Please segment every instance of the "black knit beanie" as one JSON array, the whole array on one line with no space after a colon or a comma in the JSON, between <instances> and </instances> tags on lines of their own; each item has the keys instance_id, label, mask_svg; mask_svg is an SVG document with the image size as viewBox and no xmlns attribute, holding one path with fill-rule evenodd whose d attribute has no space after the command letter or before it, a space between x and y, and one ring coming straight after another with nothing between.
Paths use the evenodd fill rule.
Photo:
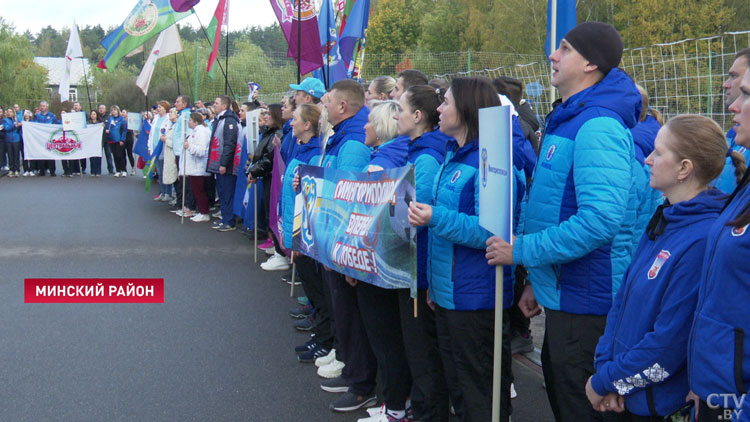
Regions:
<instances>
[{"instance_id":1,"label":"black knit beanie","mask_svg":"<svg viewBox=\"0 0 750 422\"><path fill-rule=\"evenodd\" d=\"M606 76L611 69L617 67L621 61L623 49L623 42L617 30L610 24L599 22L585 22L578 25L572 29L565 35L564 39L588 61L598 66L598 69Z\"/></svg>"}]
</instances>

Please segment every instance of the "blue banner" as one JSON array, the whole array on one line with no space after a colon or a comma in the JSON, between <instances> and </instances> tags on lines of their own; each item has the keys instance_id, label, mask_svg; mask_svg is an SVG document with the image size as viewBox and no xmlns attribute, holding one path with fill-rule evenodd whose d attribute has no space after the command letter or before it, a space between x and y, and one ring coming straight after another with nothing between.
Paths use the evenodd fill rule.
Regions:
<instances>
[{"instance_id":1,"label":"blue banner","mask_svg":"<svg viewBox=\"0 0 750 422\"><path fill-rule=\"evenodd\" d=\"M569 31L577 25L576 8L576 0L548 0L548 8L547 33L545 43L545 52L548 57L556 50L560 42Z\"/></svg>"},{"instance_id":2,"label":"blue banner","mask_svg":"<svg viewBox=\"0 0 750 422\"><path fill-rule=\"evenodd\" d=\"M512 124L510 106L499 106L479 109L479 148L480 152L479 163L480 174L479 209L479 225L507 242L511 243L511 239L513 223L513 175Z\"/></svg>"},{"instance_id":3,"label":"blue banner","mask_svg":"<svg viewBox=\"0 0 750 422\"><path fill-rule=\"evenodd\" d=\"M358 173L311 166L300 166L300 192L297 196L295 206L293 249L309 256L332 270L370 284L384 288L416 288L416 229L408 224L408 205L416 196L414 185L414 172L411 166L370 173Z\"/></svg>"}]
</instances>

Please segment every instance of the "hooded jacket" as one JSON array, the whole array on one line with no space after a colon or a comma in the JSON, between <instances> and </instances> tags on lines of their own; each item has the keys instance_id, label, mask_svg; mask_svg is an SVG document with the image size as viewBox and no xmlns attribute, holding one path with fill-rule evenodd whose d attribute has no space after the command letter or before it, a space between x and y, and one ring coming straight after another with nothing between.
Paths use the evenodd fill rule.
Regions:
<instances>
[{"instance_id":1,"label":"hooded jacket","mask_svg":"<svg viewBox=\"0 0 750 422\"><path fill-rule=\"evenodd\" d=\"M366 107L362 107L355 115L341 122L334 126L334 133L328 140L321 155L320 166L324 167L357 172L361 171L370 160L371 149L364 144L365 134L364 126L367 122L370 110Z\"/></svg>"},{"instance_id":2,"label":"hooded jacket","mask_svg":"<svg viewBox=\"0 0 750 422\"><path fill-rule=\"evenodd\" d=\"M658 132L661 127L656 119L649 113L645 120L637 124L631 131L635 145L635 157L643 171L635 173L636 179L636 183L641 189L638 195L639 205L637 209L637 220L633 238L635 240L640 239L651 217L663 200L661 192L657 191L650 187L649 183L650 179L650 167L645 164L645 158L649 156L654 148L654 142ZM634 241L631 247L633 254L638 246L638 242Z\"/></svg>"},{"instance_id":3,"label":"hooded jacket","mask_svg":"<svg viewBox=\"0 0 750 422\"><path fill-rule=\"evenodd\" d=\"M110 131L106 134L108 143L115 143L124 142L127 129L127 122L122 116L118 115L117 117L110 116L107 121L105 131Z\"/></svg>"},{"instance_id":4,"label":"hooded jacket","mask_svg":"<svg viewBox=\"0 0 750 422\"><path fill-rule=\"evenodd\" d=\"M726 159L724 168L721 174L714 182L716 187L728 194L733 192L737 185L735 173L735 167L731 157L727 157ZM735 143L736 132L734 127L727 132L726 137L728 145L728 150L733 151L738 151L745 159L746 164L750 165L750 151L744 147Z\"/></svg>"},{"instance_id":5,"label":"hooded jacket","mask_svg":"<svg viewBox=\"0 0 750 422\"><path fill-rule=\"evenodd\" d=\"M459 148L456 140L449 140L446 158L435 179L432 197L433 213L429 223L427 271L431 299L443 308L460 311L495 309L495 267L488 265L485 257L486 241L493 234L479 226L479 151L478 140L471 141ZM511 307L513 299L513 286L511 266L505 266L505 279L503 297L503 308ZM523 172L514 166L514 177L516 181L523 180Z\"/></svg>"},{"instance_id":6,"label":"hooded jacket","mask_svg":"<svg viewBox=\"0 0 750 422\"><path fill-rule=\"evenodd\" d=\"M646 118L643 122L639 122L631 130L635 146L636 159L643 165L645 162L645 158L649 156L654 149L654 141L661 127L659 123L651 114L647 114Z\"/></svg>"},{"instance_id":7,"label":"hooded jacket","mask_svg":"<svg viewBox=\"0 0 750 422\"><path fill-rule=\"evenodd\" d=\"M221 115L216 118L212 128L209 156L206 171L210 173L219 174L219 167L224 166L228 175L237 173L234 167L237 138L240 128L239 118L231 109L227 109Z\"/></svg>"},{"instance_id":8,"label":"hooded jacket","mask_svg":"<svg viewBox=\"0 0 750 422\"><path fill-rule=\"evenodd\" d=\"M724 195L718 189L709 189L690 200L663 207L664 232L651 241L647 232L642 239L607 318L606 329L597 346L595 357L596 374L592 378L592 386L597 393L603 396L611 392L624 395L627 409L632 413L642 416L669 416L683 405L688 392L687 369L687 344L698 295L698 289L703 256L705 252L707 232L717 217L724 203Z\"/></svg>"},{"instance_id":9,"label":"hooded jacket","mask_svg":"<svg viewBox=\"0 0 750 422\"><path fill-rule=\"evenodd\" d=\"M419 137L409 142L408 163L414 165L417 202L424 203L432 203L433 184L445 157L447 143L451 138L439 131L439 128L430 132L426 132ZM419 289L428 289L427 272L428 246L428 236L429 228L420 226L417 230L417 282Z\"/></svg>"},{"instance_id":10,"label":"hooded jacket","mask_svg":"<svg viewBox=\"0 0 750 422\"><path fill-rule=\"evenodd\" d=\"M283 135L282 142L280 150L282 158L285 163L294 157L297 146L297 139L294 135L291 123L293 119L291 119L284 123L282 129Z\"/></svg>"},{"instance_id":11,"label":"hooded jacket","mask_svg":"<svg viewBox=\"0 0 750 422\"><path fill-rule=\"evenodd\" d=\"M365 167L363 171L367 171L368 165L379 166L385 169L402 167L407 164L408 153L410 138L407 136L398 136L395 138L390 140L373 149L370 156L370 162Z\"/></svg>"},{"instance_id":12,"label":"hooded jacket","mask_svg":"<svg viewBox=\"0 0 750 422\"><path fill-rule=\"evenodd\" d=\"M293 227L294 221L296 193L292 186L293 179L298 172L299 166L303 164L312 165L317 165L320 158L320 139L317 137L312 137L307 143L298 145L293 151L295 155L291 157L283 176L281 198L282 204L281 208L282 212L283 242L285 248L291 250L293 243Z\"/></svg>"},{"instance_id":13,"label":"hooded jacket","mask_svg":"<svg viewBox=\"0 0 750 422\"><path fill-rule=\"evenodd\" d=\"M638 193L642 188L634 182L635 174L644 171L635 159L634 143L629 128L635 127L641 106L641 96L631 79L624 72L614 68L598 83L575 94L559 105L548 117L539 160L536 165L533 182L530 187L520 236L516 239L513 251L514 263L526 266L537 301L546 308L577 314L606 315L631 257Z\"/></svg>"},{"instance_id":14,"label":"hooded jacket","mask_svg":"<svg viewBox=\"0 0 750 422\"><path fill-rule=\"evenodd\" d=\"M711 394L734 394L739 403L741 394L747 393L750 388L750 320L748 316L750 263L750 232L748 226L737 228L727 224L739 216L750 201L750 189L746 186L740 190L732 201L720 214L708 231L706 248L701 274L698 301L688 347L688 368L690 389L706 402ZM713 397L712 402L722 407L735 408L735 404L731 399L725 404L721 398ZM750 397L745 396L743 407L748 408ZM748 413L743 414L743 420L750 418L750 408Z\"/></svg>"},{"instance_id":15,"label":"hooded jacket","mask_svg":"<svg viewBox=\"0 0 750 422\"><path fill-rule=\"evenodd\" d=\"M16 127L14 122L11 118L5 117L0 122L3 128L3 131L5 135L5 140L10 143L15 143L20 142L20 137L19 135L20 131L20 127Z\"/></svg>"},{"instance_id":16,"label":"hooded jacket","mask_svg":"<svg viewBox=\"0 0 750 422\"><path fill-rule=\"evenodd\" d=\"M62 122L57 119L55 115L49 111L45 113L40 113L42 112L36 113L34 117L33 122L47 124L59 124Z\"/></svg>"}]
</instances>

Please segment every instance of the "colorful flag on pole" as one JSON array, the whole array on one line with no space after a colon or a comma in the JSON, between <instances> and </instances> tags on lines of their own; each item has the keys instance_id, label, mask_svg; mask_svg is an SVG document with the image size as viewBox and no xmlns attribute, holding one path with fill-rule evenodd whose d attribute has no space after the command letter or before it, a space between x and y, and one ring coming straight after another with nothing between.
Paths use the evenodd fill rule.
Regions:
<instances>
[{"instance_id":1,"label":"colorful flag on pole","mask_svg":"<svg viewBox=\"0 0 750 422\"><path fill-rule=\"evenodd\" d=\"M576 10L576 0L549 0L548 7L547 32L545 44L545 52L548 57L554 52L562 39L568 31L577 25Z\"/></svg>"},{"instance_id":2,"label":"colorful flag on pole","mask_svg":"<svg viewBox=\"0 0 750 422\"><path fill-rule=\"evenodd\" d=\"M182 50L179 34L176 25L172 25L163 31L158 37L148 58L145 63L143 68L136 81L136 85L143 91L144 95L147 95L151 79L158 59L164 57L181 52Z\"/></svg>"},{"instance_id":3,"label":"colorful flag on pole","mask_svg":"<svg viewBox=\"0 0 750 422\"><path fill-rule=\"evenodd\" d=\"M170 0L170 3L173 9L177 12L185 12L189 10L194 6L199 3L200 0Z\"/></svg>"},{"instance_id":4,"label":"colorful flag on pole","mask_svg":"<svg viewBox=\"0 0 750 422\"><path fill-rule=\"evenodd\" d=\"M120 60L132 51L168 27L180 20L191 15L193 11L178 13L172 7L169 0L139 0L138 4L133 9L122 24L102 40L101 44L107 51L105 57L97 66L103 69L112 69L116 67Z\"/></svg>"},{"instance_id":5,"label":"colorful flag on pole","mask_svg":"<svg viewBox=\"0 0 750 422\"><path fill-rule=\"evenodd\" d=\"M283 229L283 221L281 207L282 180L286 169L286 165L282 157L278 147L274 147L273 170L271 180L271 189L269 206L269 227L278 240L285 254L289 257L289 251L283 247L282 239Z\"/></svg>"},{"instance_id":6,"label":"colorful flag on pole","mask_svg":"<svg viewBox=\"0 0 750 422\"><path fill-rule=\"evenodd\" d=\"M157 145L147 161L143 171L143 175L146 176L145 188L146 192L150 192L153 175L158 158L162 151L165 143L163 142L157 142Z\"/></svg>"},{"instance_id":7,"label":"colorful flag on pole","mask_svg":"<svg viewBox=\"0 0 750 422\"><path fill-rule=\"evenodd\" d=\"M210 54L207 67L207 71L210 78L212 81L214 78L215 69L213 66L218 56L218 52L221 38L221 28L226 25L224 20L226 16L226 12L228 8L228 0L219 0L216 8L208 27L207 32L213 35L212 50Z\"/></svg>"},{"instance_id":8,"label":"colorful flag on pole","mask_svg":"<svg viewBox=\"0 0 750 422\"><path fill-rule=\"evenodd\" d=\"M69 99L70 77L73 59L83 57L77 26L74 19L73 25L71 28L69 39L65 55L65 62L66 66L61 76L58 90L61 101L68 101Z\"/></svg>"},{"instance_id":9,"label":"colorful flag on pole","mask_svg":"<svg viewBox=\"0 0 750 422\"><path fill-rule=\"evenodd\" d=\"M294 59L300 67L300 74L307 74L324 65L320 50L321 43L318 31L317 17L313 1L297 0L297 8L291 0L270 0L288 44L287 56ZM301 19L297 20L299 15ZM298 41L298 33L300 36Z\"/></svg>"},{"instance_id":10,"label":"colorful flag on pole","mask_svg":"<svg viewBox=\"0 0 750 422\"><path fill-rule=\"evenodd\" d=\"M369 19L370 0L357 0L354 4L340 38L340 52L348 71L350 77L358 77L358 67L354 61L359 61L360 65L364 51L364 46Z\"/></svg>"},{"instance_id":11,"label":"colorful flag on pole","mask_svg":"<svg viewBox=\"0 0 750 422\"><path fill-rule=\"evenodd\" d=\"M318 69L313 72L313 76L324 82L327 88L331 86L337 81L348 77L345 65L340 53L338 35L335 17L333 11L332 0L323 0L318 19L319 36L321 41L322 56L324 64L322 68Z\"/></svg>"}]
</instances>

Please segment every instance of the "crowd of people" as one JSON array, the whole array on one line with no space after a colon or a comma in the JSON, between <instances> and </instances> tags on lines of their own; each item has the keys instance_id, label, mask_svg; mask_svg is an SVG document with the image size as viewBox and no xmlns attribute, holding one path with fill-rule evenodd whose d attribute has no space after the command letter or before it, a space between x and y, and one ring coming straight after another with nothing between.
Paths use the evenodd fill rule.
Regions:
<instances>
[{"instance_id":1,"label":"crowd of people","mask_svg":"<svg viewBox=\"0 0 750 422\"><path fill-rule=\"evenodd\" d=\"M492 410L494 314L503 311L500 419L510 421L514 394L511 354L533 350L528 320L545 310L545 330L541 356L547 397L557 421L662 421L677 413L691 413L699 421L750 420L750 401L743 398L750 381L750 320L746 311L748 261L740 259L750 246L744 236L750 223L750 191L746 164L750 142L750 48L738 52L723 88L736 124L727 134L710 118L694 115L673 116L665 122L660 112L649 107L647 93L619 68L623 47L619 33L609 24L586 22L568 32L552 56L552 82L561 96L544 120L537 117L522 96L522 83L506 76L493 81L480 77L430 80L419 70L403 70L397 77L381 76L364 85L352 80L337 81L327 91L322 81L311 77L291 86L289 95L267 106L255 99L241 104L223 95L207 106L182 94L173 104L163 100L143 115L144 125L137 138L146 144L145 157L155 156L160 191L153 200L171 203L173 212L198 223L215 221L211 227L220 232L236 231L260 239L269 259L260 266L265 271L285 271L282 281L300 280L305 295L289 312L298 331L310 331L310 340L293 348L300 363L315 363L323 390L338 394L329 405L334 412L352 412L367 408L369 422L429 421L489 421ZM294 202L300 187L298 168L301 163L364 173L412 165L415 171L416 199L409 206L409 223L417 229L417 297L413 300L408 289L384 289L346 276L292 250ZM512 116L514 237L510 244L479 226L479 108L509 104ZM126 110L102 105L90 114L89 124L104 124L103 145L110 174L127 177L127 156L133 169L133 133L127 129ZM3 165L18 176L22 121L57 123L43 102L35 115L9 108L2 121ZM280 198L272 204L270 188L276 150L286 164ZM495 266L504 265L503 309L495 310ZM24 175L54 173L54 162L23 162ZM260 204L256 226L244 201L249 189L256 189ZM259 110L257 144L250 143L248 113ZM85 172L85 160L62 162L67 176ZM273 206L282 220L276 236L269 226ZM91 173L99 175L102 159L90 159ZM378 382L383 403L376 408ZM296 274L289 273L293 256Z\"/></svg>"}]
</instances>

